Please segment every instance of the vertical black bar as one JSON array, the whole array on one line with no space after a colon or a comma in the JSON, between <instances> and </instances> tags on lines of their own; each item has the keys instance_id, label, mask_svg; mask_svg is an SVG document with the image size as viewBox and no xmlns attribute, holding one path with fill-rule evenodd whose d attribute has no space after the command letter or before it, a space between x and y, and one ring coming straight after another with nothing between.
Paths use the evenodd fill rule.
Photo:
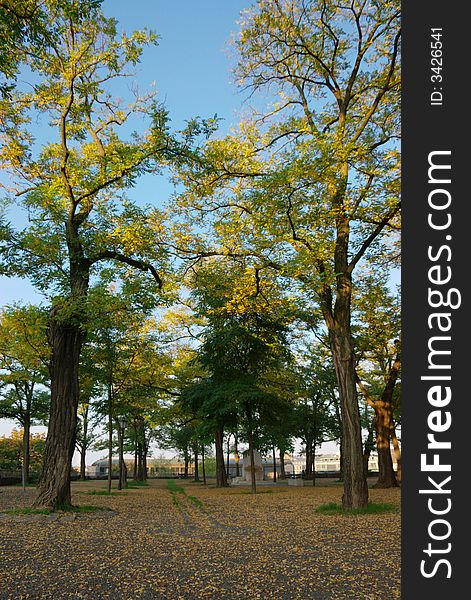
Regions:
<instances>
[{"instance_id":1,"label":"vertical black bar","mask_svg":"<svg viewBox=\"0 0 471 600\"><path fill-rule=\"evenodd\" d=\"M470 323L468 312L470 217L471 190L467 180L471 170L467 163L470 155L469 92L471 76L468 45L470 37L471 8L468 2L451 2L403 0L403 102L402 106L403 150L403 328L403 410L402 443L403 453L402 596L405 600L465 598L470 594L467 540L471 509L466 488L470 477L468 473L471 405L469 378L471 371L468 346Z\"/></svg>"}]
</instances>

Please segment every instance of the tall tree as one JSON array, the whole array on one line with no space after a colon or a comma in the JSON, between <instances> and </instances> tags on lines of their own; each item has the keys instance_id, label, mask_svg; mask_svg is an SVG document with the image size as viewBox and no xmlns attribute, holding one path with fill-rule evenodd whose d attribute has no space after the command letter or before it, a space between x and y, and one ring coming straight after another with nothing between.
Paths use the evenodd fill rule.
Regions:
<instances>
[{"instance_id":1,"label":"tall tree","mask_svg":"<svg viewBox=\"0 0 471 600\"><path fill-rule=\"evenodd\" d=\"M51 349L51 411L43 472L36 504L59 508L70 504L70 465L75 442L77 404L79 395L78 372L81 349L86 334L89 315L87 300L91 277L106 263L120 264L125 275L130 269L150 273L160 288L163 255L156 243L158 212L152 215L153 237L148 233L151 228L144 210L123 199L123 192L141 173L154 171L181 152L188 138L178 144L169 136L166 112L156 103L153 93L140 95L136 92L127 106L113 96L118 80L131 74L131 68L139 61L144 45L157 43L155 34L143 31L118 35L116 20L104 17L96 1L54 0L43 5L44 26L49 33L48 44L36 45L32 41L26 48L27 64L34 77L35 87L14 92L2 117L9 122L4 127L2 163L11 177L10 193L28 210L31 225L20 232L5 225L2 230L2 273L29 277L35 285L52 296L48 332ZM48 135L58 141L46 144L36 153L29 124L32 114L47 119ZM149 127L143 134L129 133L137 115L147 115Z\"/></svg>"},{"instance_id":2,"label":"tall tree","mask_svg":"<svg viewBox=\"0 0 471 600\"><path fill-rule=\"evenodd\" d=\"M339 389L343 428L344 470L344 509L365 507L369 497L363 468L360 418L356 392L354 342L351 321L353 275L361 262L391 249L382 242L396 229L399 210L399 155L398 151L400 84L399 58L400 40L400 3L357 0L343 6L330 0L261 0L244 14L237 43L239 55L237 78L251 93L263 93L262 101L276 97L268 111L243 121L239 134L210 142L198 167L181 175L188 189L180 203L201 216L204 226L212 225L217 243L212 251L231 256L250 255L261 276L268 270L276 270L281 276L293 278L320 307L328 333Z\"/></svg>"}]
</instances>

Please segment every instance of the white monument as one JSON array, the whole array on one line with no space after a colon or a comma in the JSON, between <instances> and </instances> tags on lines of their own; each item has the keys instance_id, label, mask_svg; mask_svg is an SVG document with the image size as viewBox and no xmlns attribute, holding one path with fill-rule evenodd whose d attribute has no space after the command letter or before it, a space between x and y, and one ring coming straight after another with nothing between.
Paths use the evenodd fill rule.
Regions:
<instances>
[{"instance_id":1,"label":"white monument","mask_svg":"<svg viewBox=\"0 0 471 600\"><path fill-rule=\"evenodd\" d=\"M261 454L255 450L253 451L254 457L254 461L255 481L263 481L264 477ZM243 475L242 475L246 482L251 482L251 476L252 472L250 455L250 451L246 450L243 454Z\"/></svg>"}]
</instances>

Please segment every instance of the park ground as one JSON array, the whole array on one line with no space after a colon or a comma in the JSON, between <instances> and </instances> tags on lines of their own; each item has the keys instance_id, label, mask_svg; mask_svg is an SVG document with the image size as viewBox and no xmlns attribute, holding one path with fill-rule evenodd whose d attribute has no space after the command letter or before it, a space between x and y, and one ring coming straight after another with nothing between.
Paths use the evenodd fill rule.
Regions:
<instances>
[{"instance_id":1,"label":"park ground","mask_svg":"<svg viewBox=\"0 0 471 600\"><path fill-rule=\"evenodd\" d=\"M90 481L73 483L73 504L94 505L112 510L87 513L42 515L38 514L0 514L0 599L155 600L205 599L388 600L400 597L400 491L370 489L371 502L393 504L397 509L387 513L349 516L320 514L314 511L320 505L341 500L342 485L332 480L320 480L317 486L294 487L286 485L260 486L259 494L252 496L244 486L224 489L181 481L151 480L149 487L138 487L108 496L95 493L105 490L105 482ZM33 488L1 487L0 492L0 510L31 506L35 492Z\"/></svg>"}]
</instances>

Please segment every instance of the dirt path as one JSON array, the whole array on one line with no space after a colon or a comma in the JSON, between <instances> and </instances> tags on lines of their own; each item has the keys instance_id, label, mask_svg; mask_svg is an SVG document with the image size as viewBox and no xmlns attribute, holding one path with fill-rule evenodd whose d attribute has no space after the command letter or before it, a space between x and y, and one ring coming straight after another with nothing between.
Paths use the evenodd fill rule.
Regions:
<instances>
[{"instance_id":1,"label":"dirt path","mask_svg":"<svg viewBox=\"0 0 471 600\"><path fill-rule=\"evenodd\" d=\"M0 517L0 599L74 599L79 600L130 599L244 599L387 600L400 597L400 517L398 513L350 517L321 515L314 512L314 507L327 502L340 502L340 486L293 488L279 486L253 497L242 488L220 490L195 484L176 482L168 490L166 481L152 481L150 487L130 490L113 496L90 495L90 491L104 489L104 482L74 483L74 504L109 507L114 512L51 520L44 514ZM25 497L19 488L1 488L0 509L30 505L35 491L28 488ZM399 490L371 490L371 500L399 504Z\"/></svg>"}]
</instances>

